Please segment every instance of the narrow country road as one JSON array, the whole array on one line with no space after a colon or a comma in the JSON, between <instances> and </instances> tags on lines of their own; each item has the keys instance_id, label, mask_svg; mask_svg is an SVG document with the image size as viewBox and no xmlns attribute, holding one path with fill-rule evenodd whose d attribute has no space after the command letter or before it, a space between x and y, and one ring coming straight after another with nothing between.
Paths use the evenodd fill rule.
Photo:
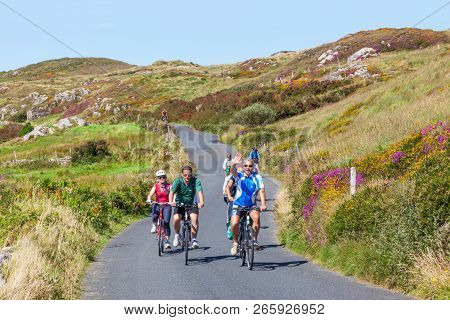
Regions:
<instances>
[{"instance_id":1,"label":"narrow country road","mask_svg":"<svg viewBox=\"0 0 450 320\"><path fill-rule=\"evenodd\" d=\"M276 238L276 226L272 212L275 196L278 189L278 183L265 176L269 211L262 214L262 228L259 241L264 250L255 252L255 266L253 272L244 267L240 267L240 258L230 256L230 242L225 235L225 214L226 206L222 198L222 187L225 175L221 167L227 151L230 147L218 142L217 137L211 134L199 132L185 126L177 126L177 132L192 161L196 163L198 169L197 176L201 179L205 192L206 206L200 211L200 228L198 240L201 248L190 252L191 261L188 266L184 266L184 257L178 248L167 253L162 257L158 257L156 241L154 236L150 234L150 218L142 220L130 226L108 244L90 266L84 280L83 299L404 299L408 297L390 291L368 285L326 270L282 248Z\"/></svg>"}]
</instances>

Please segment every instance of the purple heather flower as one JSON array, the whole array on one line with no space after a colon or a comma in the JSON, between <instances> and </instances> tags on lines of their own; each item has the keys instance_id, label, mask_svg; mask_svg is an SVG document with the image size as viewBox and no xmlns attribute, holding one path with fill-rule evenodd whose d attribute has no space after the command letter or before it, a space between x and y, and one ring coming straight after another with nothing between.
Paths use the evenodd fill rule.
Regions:
<instances>
[{"instance_id":1,"label":"purple heather flower","mask_svg":"<svg viewBox=\"0 0 450 320\"><path fill-rule=\"evenodd\" d=\"M429 144L425 144L423 147L423 153L426 154L427 154L433 150L433 146Z\"/></svg>"},{"instance_id":2,"label":"purple heather flower","mask_svg":"<svg viewBox=\"0 0 450 320\"><path fill-rule=\"evenodd\" d=\"M429 125L421 130L421 135L424 136L434 129L434 126L430 124L431 125Z\"/></svg>"},{"instance_id":3,"label":"purple heather flower","mask_svg":"<svg viewBox=\"0 0 450 320\"><path fill-rule=\"evenodd\" d=\"M242 129L244 130L241 130L237 132L237 136L244 135L248 133L248 130Z\"/></svg>"},{"instance_id":4,"label":"purple heather flower","mask_svg":"<svg viewBox=\"0 0 450 320\"><path fill-rule=\"evenodd\" d=\"M392 156L391 154L391 161L396 164L398 164L400 161L405 155L404 153L400 151L396 151Z\"/></svg>"}]
</instances>

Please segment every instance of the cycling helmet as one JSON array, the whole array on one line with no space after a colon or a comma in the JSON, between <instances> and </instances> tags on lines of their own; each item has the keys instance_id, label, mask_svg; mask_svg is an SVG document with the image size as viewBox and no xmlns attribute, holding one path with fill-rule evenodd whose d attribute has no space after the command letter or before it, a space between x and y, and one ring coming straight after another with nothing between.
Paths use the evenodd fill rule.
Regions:
<instances>
[{"instance_id":1,"label":"cycling helmet","mask_svg":"<svg viewBox=\"0 0 450 320\"><path fill-rule=\"evenodd\" d=\"M156 177L165 176L166 176L166 172L163 170L158 170L156 173Z\"/></svg>"}]
</instances>

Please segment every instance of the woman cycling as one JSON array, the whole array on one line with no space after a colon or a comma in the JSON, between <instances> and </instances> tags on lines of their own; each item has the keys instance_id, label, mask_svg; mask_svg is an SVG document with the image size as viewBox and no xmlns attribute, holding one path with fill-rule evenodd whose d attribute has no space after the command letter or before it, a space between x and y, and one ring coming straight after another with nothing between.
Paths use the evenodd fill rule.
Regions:
<instances>
[{"instance_id":1,"label":"woman cycling","mask_svg":"<svg viewBox=\"0 0 450 320\"><path fill-rule=\"evenodd\" d=\"M156 233L156 224L159 218L160 206L158 203L166 203L162 207L164 223L165 238L164 243L165 249L170 249L171 245L169 241L170 235L170 222L172 211L172 207L167 204L169 201L169 194L171 186L167 181L167 176L165 170L157 170L156 175L157 181L150 191L149 196L148 194L147 202L151 202L153 195L156 195L156 202L153 206L152 211L152 223L151 233Z\"/></svg>"}]
</instances>

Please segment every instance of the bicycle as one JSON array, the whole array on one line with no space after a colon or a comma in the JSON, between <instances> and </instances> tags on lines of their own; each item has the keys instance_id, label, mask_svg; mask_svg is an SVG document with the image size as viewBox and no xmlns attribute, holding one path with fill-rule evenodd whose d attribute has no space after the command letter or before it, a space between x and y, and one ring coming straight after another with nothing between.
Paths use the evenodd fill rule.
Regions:
<instances>
[{"instance_id":1,"label":"bicycle","mask_svg":"<svg viewBox=\"0 0 450 320\"><path fill-rule=\"evenodd\" d=\"M181 237L182 251L184 251L185 255L185 265L188 265L188 263L189 247L191 246L192 234L192 225L190 217L189 210L197 207L197 204L190 205L186 205L182 203L175 205L179 208L184 208L184 213L182 217L181 226Z\"/></svg>"},{"instance_id":2,"label":"bicycle","mask_svg":"<svg viewBox=\"0 0 450 320\"><path fill-rule=\"evenodd\" d=\"M164 252L165 229L164 227L163 208L164 205L168 205L170 204L166 202L162 203L152 201L149 203L153 205L158 204L159 206L159 215L156 227L156 233L158 248L158 255L161 256Z\"/></svg>"},{"instance_id":3,"label":"bicycle","mask_svg":"<svg viewBox=\"0 0 450 320\"><path fill-rule=\"evenodd\" d=\"M247 265L249 270L252 270L254 263L254 245L253 232L252 221L250 215L250 211L254 208L250 207L238 207L237 211L240 217L239 227L238 242L238 251L242 262L241 266Z\"/></svg>"}]
</instances>

